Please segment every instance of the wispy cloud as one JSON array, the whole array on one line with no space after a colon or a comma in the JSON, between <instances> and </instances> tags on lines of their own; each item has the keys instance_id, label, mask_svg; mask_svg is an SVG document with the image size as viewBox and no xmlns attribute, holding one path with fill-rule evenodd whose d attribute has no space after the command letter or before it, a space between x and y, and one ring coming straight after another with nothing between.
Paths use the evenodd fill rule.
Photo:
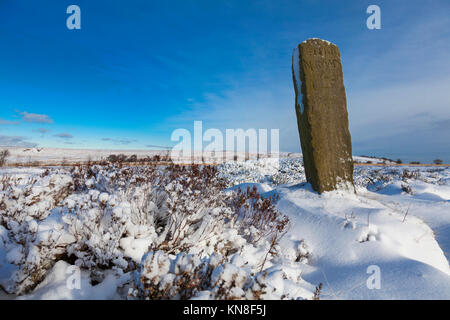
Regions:
<instances>
[{"instance_id":1,"label":"wispy cloud","mask_svg":"<svg viewBox=\"0 0 450 320\"><path fill-rule=\"evenodd\" d=\"M43 137L46 133L50 132L50 130L45 128L37 128L39 129L34 129L33 132L35 132L40 133Z\"/></svg>"},{"instance_id":2,"label":"wispy cloud","mask_svg":"<svg viewBox=\"0 0 450 320\"><path fill-rule=\"evenodd\" d=\"M435 128L439 130L443 130L446 132L450 132L450 117L445 119L434 120L432 123L433 128Z\"/></svg>"},{"instance_id":3,"label":"wispy cloud","mask_svg":"<svg viewBox=\"0 0 450 320\"><path fill-rule=\"evenodd\" d=\"M29 113L25 111L21 112L17 112L22 115L22 119L24 122L33 123L46 123L51 124L54 122L52 118L50 116L43 114Z\"/></svg>"},{"instance_id":4,"label":"wispy cloud","mask_svg":"<svg viewBox=\"0 0 450 320\"><path fill-rule=\"evenodd\" d=\"M0 118L0 125L17 125L20 123L17 121L13 121L7 120Z\"/></svg>"},{"instance_id":5,"label":"wispy cloud","mask_svg":"<svg viewBox=\"0 0 450 320\"><path fill-rule=\"evenodd\" d=\"M154 145L148 144L150 145L146 145L146 147L151 148L167 149L171 149L173 147L163 146L158 145Z\"/></svg>"},{"instance_id":6,"label":"wispy cloud","mask_svg":"<svg viewBox=\"0 0 450 320\"><path fill-rule=\"evenodd\" d=\"M443 33L450 25L450 19L445 19L444 12L435 17L415 20L408 24L404 23L398 26L398 32L380 35L380 41L364 40L369 38L365 32L342 47L342 53L351 131L356 154L373 150L388 153L417 154L426 149L431 158L441 150L450 150L450 97L448 93L450 82L448 75L450 68L448 33ZM285 56L282 61L274 61L281 67L276 70L267 67L273 74L257 66L253 66L252 72L228 81L223 90L209 93L189 104L189 108L168 120L169 125L190 129L194 120L203 120L204 130L208 127L222 128L280 128L280 150L285 151L300 151L300 144L294 107L294 100L290 66L284 62L288 60ZM363 46L371 41L373 45L369 50ZM261 59L260 63L264 64L268 59Z\"/></svg>"},{"instance_id":7,"label":"wispy cloud","mask_svg":"<svg viewBox=\"0 0 450 320\"><path fill-rule=\"evenodd\" d=\"M28 138L21 136L10 136L0 135L0 145L2 146L17 147L35 147L38 145L35 143L27 141L29 139Z\"/></svg>"},{"instance_id":8,"label":"wispy cloud","mask_svg":"<svg viewBox=\"0 0 450 320\"><path fill-rule=\"evenodd\" d=\"M70 134L65 132L66 133L62 133L56 134L54 136L59 138L66 139L72 139L73 137L74 136Z\"/></svg>"},{"instance_id":9,"label":"wispy cloud","mask_svg":"<svg viewBox=\"0 0 450 320\"><path fill-rule=\"evenodd\" d=\"M137 142L137 140L133 139L121 139L107 138L103 138L100 140L111 142L117 145L126 145L130 144L134 142Z\"/></svg>"},{"instance_id":10,"label":"wispy cloud","mask_svg":"<svg viewBox=\"0 0 450 320\"><path fill-rule=\"evenodd\" d=\"M352 93L348 95L350 125L354 142L370 138L378 138L380 144L389 144L393 140L384 140L387 135L391 136L395 139L395 135L408 131L414 131L421 132L425 129L435 130L436 136L444 136L446 140L450 138L448 132L442 132L442 128L447 124L450 118L450 98L446 93L450 85L450 77L410 82L383 88L375 91L369 90ZM421 138L416 141L416 147L423 146L430 142Z\"/></svg>"},{"instance_id":11,"label":"wispy cloud","mask_svg":"<svg viewBox=\"0 0 450 320\"><path fill-rule=\"evenodd\" d=\"M169 119L169 126L180 127L193 131L193 120L203 120L203 131L212 128L217 128L225 134L225 130L241 128L245 130L250 129L279 129L280 137L280 150L299 152L300 147L294 103L295 98L289 71L288 71L285 78L271 84L269 79L262 76L256 84L244 79L229 89L220 94L206 93L199 102L191 103L191 109L181 113ZM270 86L270 90L265 89Z\"/></svg>"}]
</instances>

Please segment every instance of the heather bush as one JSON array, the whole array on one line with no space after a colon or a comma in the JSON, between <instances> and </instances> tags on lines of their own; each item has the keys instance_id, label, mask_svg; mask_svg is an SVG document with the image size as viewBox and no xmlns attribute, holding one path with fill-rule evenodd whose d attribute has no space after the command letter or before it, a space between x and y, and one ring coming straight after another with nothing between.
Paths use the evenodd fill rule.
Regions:
<instances>
[{"instance_id":1,"label":"heather bush","mask_svg":"<svg viewBox=\"0 0 450 320\"><path fill-rule=\"evenodd\" d=\"M247 246L268 246L267 252L261 254L260 264L251 266L251 270L262 270L267 261L278 254L275 247L287 228L288 220L275 209L276 196L264 198L254 189L223 192L228 182L219 176L216 166L184 166L172 164L128 167L119 162L110 162L104 165L78 165L71 168L47 169L40 174L25 179L2 176L0 180L0 223L8 232L8 261L17 267L5 290L11 293L26 293L37 285L57 260L64 260L97 274L102 270L113 269L125 273L134 271L146 252L162 252L166 255L188 255L202 259L207 256L218 254L227 259ZM195 290L175 293L176 286L168 293L161 296L185 298L197 294ZM179 284L189 278L190 283L195 283L194 274L189 273L172 280ZM213 295L226 297L225 290L221 285ZM203 284L196 287L204 288Z\"/></svg>"},{"instance_id":2,"label":"heather bush","mask_svg":"<svg viewBox=\"0 0 450 320\"><path fill-rule=\"evenodd\" d=\"M134 276L133 287L129 293L129 299L148 299L155 300L200 298L201 299L236 300L249 299L291 299L289 293L285 293L282 283L286 275L280 270L270 269L255 273L251 272L250 268L235 263L216 253L201 259L195 255L180 253L173 258L164 251L151 251L144 256L140 265Z\"/></svg>"}]
</instances>

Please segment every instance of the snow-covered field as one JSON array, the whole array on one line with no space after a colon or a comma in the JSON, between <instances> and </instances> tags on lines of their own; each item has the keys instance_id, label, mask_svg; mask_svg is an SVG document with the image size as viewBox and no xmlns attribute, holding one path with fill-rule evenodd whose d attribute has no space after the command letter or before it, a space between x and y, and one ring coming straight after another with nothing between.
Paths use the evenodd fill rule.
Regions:
<instances>
[{"instance_id":1,"label":"snow-covered field","mask_svg":"<svg viewBox=\"0 0 450 320\"><path fill-rule=\"evenodd\" d=\"M16 165L52 165L66 163L68 164L83 163L90 161L98 161L107 159L111 155L116 155L121 154L129 157L134 155L139 159L143 159L157 155L164 156L172 156L174 161L185 162L191 161L187 157L175 151L165 150L126 150L104 149L73 149L51 148L43 148L5 147L0 148L5 149L9 151L10 155L7 160L8 164L13 166ZM203 152L201 153L196 151L191 153L195 161L207 163L222 163L224 159L233 160L235 152L228 151L212 153ZM242 159L257 159L257 154L245 154L243 151L236 154ZM297 157L301 154L293 153L288 153L284 152L279 154L283 157ZM356 157L365 161L374 159L370 158L366 158Z\"/></svg>"},{"instance_id":2,"label":"snow-covered field","mask_svg":"<svg viewBox=\"0 0 450 320\"><path fill-rule=\"evenodd\" d=\"M48 148L34 148L12 147L2 148L9 150L10 154L8 158L8 162L14 164L31 164L35 162L39 162L44 164L55 163L68 162L72 163L77 162L85 162L89 160L96 161L107 158L110 154L123 154L127 156L136 155L141 158L158 154L164 154L164 152L159 150L116 150L94 149L70 149Z\"/></svg>"},{"instance_id":3,"label":"snow-covered field","mask_svg":"<svg viewBox=\"0 0 450 320\"><path fill-rule=\"evenodd\" d=\"M226 163L216 167L154 167L100 166L73 168L5 168L0 170L0 298L41 299L150 299L166 298L221 299L225 298L268 299L450 299L450 169L446 167L387 167L365 166L355 168L356 194L340 191L317 194L306 184L301 158L281 158L279 166L270 159Z\"/></svg>"}]
</instances>

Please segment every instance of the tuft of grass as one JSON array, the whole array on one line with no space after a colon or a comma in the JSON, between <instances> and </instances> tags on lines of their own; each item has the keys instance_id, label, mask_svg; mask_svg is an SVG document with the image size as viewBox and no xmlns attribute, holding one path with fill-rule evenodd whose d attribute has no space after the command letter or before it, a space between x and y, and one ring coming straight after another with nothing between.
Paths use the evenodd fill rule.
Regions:
<instances>
[{"instance_id":1,"label":"tuft of grass","mask_svg":"<svg viewBox=\"0 0 450 320\"><path fill-rule=\"evenodd\" d=\"M2 167L6 164L7 160L10 155L10 154L9 150L5 149L5 150L0 151L0 167Z\"/></svg>"},{"instance_id":2,"label":"tuft of grass","mask_svg":"<svg viewBox=\"0 0 450 320\"><path fill-rule=\"evenodd\" d=\"M316 287L313 298L311 299L316 300L320 300L320 296L322 289L323 285L322 283L318 283L320 284Z\"/></svg>"}]
</instances>

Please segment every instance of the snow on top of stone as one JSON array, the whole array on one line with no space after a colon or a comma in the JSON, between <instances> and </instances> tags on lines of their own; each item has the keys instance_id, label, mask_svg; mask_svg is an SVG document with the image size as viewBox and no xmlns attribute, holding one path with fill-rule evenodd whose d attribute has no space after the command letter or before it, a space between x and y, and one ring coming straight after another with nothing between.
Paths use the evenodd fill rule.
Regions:
<instances>
[{"instance_id":1,"label":"snow on top of stone","mask_svg":"<svg viewBox=\"0 0 450 320\"><path fill-rule=\"evenodd\" d=\"M299 105L300 109L300 113L302 114L304 110L304 107L302 101L303 97L302 96L301 88L300 67L299 63L300 59L300 54L298 46L294 48L293 55L292 60L293 58L293 70L295 79L295 83L297 94L297 104Z\"/></svg>"},{"instance_id":2,"label":"snow on top of stone","mask_svg":"<svg viewBox=\"0 0 450 320\"><path fill-rule=\"evenodd\" d=\"M309 39L308 39L302 42L303 43L305 43L311 40L319 40L324 42L328 44L329 45L335 45L329 41L323 39L317 38L311 38Z\"/></svg>"}]
</instances>

